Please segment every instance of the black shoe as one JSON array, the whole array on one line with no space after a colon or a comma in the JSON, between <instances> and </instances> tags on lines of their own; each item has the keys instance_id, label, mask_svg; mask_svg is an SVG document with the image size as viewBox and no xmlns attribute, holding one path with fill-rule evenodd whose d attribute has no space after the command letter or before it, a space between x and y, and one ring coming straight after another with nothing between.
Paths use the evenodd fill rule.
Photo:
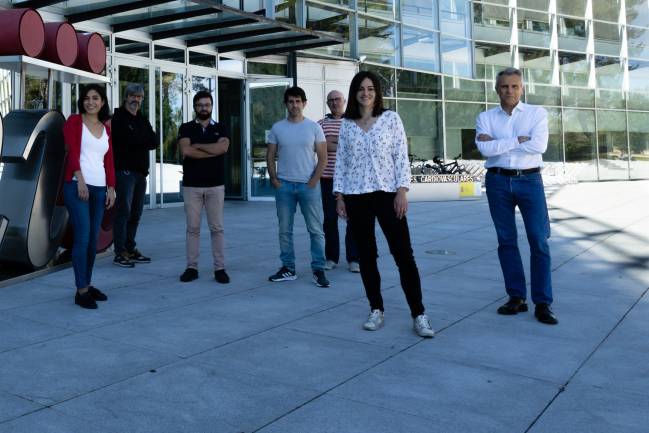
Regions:
<instances>
[{"instance_id":1,"label":"black shoe","mask_svg":"<svg viewBox=\"0 0 649 433\"><path fill-rule=\"evenodd\" d=\"M88 288L88 292L94 301L107 301L107 296L102 292L100 290L93 286L89 286Z\"/></svg>"},{"instance_id":2,"label":"black shoe","mask_svg":"<svg viewBox=\"0 0 649 433\"><path fill-rule=\"evenodd\" d=\"M514 315L520 312L528 312L528 307L524 299L512 297L504 304L498 308L497 313L503 315Z\"/></svg>"},{"instance_id":3,"label":"black shoe","mask_svg":"<svg viewBox=\"0 0 649 433\"><path fill-rule=\"evenodd\" d=\"M180 277L180 281L183 282L189 282L197 279L198 277L198 272L196 269L192 268L187 268L184 272Z\"/></svg>"},{"instance_id":4,"label":"black shoe","mask_svg":"<svg viewBox=\"0 0 649 433\"><path fill-rule=\"evenodd\" d=\"M317 270L313 272L313 276L315 284L319 287L329 287L330 283L327 279L323 270Z\"/></svg>"},{"instance_id":5,"label":"black shoe","mask_svg":"<svg viewBox=\"0 0 649 433\"><path fill-rule=\"evenodd\" d=\"M215 280L219 283L223 284L227 284L231 281L224 269L220 269L222 270L216 270L214 273Z\"/></svg>"},{"instance_id":6,"label":"black shoe","mask_svg":"<svg viewBox=\"0 0 649 433\"><path fill-rule=\"evenodd\" d=\"M132 251L127 253L131 261L137 263L150 263L152 259L143 255L136 249Z\"/></svg>"},{"instance_id":7,"label":"black shoe","mask_svg":"<svg viewBox=\"0 0 649 433\"><path fill-rule=\"evenodd\" d=\"M548 304L538 303L535 308L535 316L539 322L552 325L558 324L558 320L554 313L551 310Z\"/></svg>"},{"instance_id":8,"label":"black shoe","mask_svg":"<svg viewBox=\"0 0 649 433\"><path fill-rule=\"evenodd\" d=\"M295 280L298 278L295 272L290 270L286 267L282 266L277 273L274 274L269 277L269 281L276 282Z\"/></svg>"},{"instance_id":9,"label":"black shoe","mask_svg":"<svg viewBox=\"0 0 649 433\"><path fill-rule=\"evenodd\" d=\"M89 291L82 294L76 291L75 298L75 303L81 307L87 309L97 309L97 305L95 301L92 297Z\"/></svg>"},{"instance_id":10,"label":"black shoe","mask_svg":"<svg viewBox=\"0 0 649 433\"><path fill-rule=\"evenodd\" d=\"M126 253L123 254L115 255L114 259L113 264L121 267L132 268L136 265L130 260Z\"/></svg>"}]
</instances>

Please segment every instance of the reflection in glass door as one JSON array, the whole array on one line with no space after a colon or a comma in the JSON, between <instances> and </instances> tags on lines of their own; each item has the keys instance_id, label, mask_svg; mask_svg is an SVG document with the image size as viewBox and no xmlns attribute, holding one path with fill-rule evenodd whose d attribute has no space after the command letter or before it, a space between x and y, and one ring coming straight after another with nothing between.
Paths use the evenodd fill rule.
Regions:
<instances>
[{"instance_id":1,"label":"reflection in glass door","mask_svg":"<svg viewBox=\"0 0 649 433\"><path fill-rule=\"evenodd\" d=\"M158 191L157 202L161 204L182 201L181 189L182 173L182 162L177 145L177 139L178 129L184 121L184 73L159 70L156 73L156 119L158 119L158 129L161 135L161 145L156 151L156 170L158 174Z\"/></svg>"},{"instance_id":2,"label":"reflection in glass door","mask_svg":"<svg viewBox=\"0 0 649 433\"><path fill-rule=\"evenodd\" d=\"M286 117L286 110L283 100L284 91L291 85L291 80L275 80L273 81L253 81L248 83L249 114L248 119L249 145L249 180L248 195L251 199L267 197L274 197L274 189L268 176L266 160L267 138L271 128L274 123Z\"/></svg>"}]
</instances>

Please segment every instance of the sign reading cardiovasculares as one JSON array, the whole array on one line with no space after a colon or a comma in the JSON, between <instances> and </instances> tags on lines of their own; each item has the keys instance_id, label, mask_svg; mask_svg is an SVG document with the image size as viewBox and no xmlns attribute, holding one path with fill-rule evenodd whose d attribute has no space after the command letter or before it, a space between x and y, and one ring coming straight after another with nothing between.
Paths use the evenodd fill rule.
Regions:
<instances>
[{"instance_id":1,"label":"sign reading cardiovasculares","mask_svg":"<svg viewBox=\"0 0 649 433\"><path fill-rule=\"evenodd\" d=\"M411 183L408 196L409 200L414 202L421 201L439 201L478 198L482 195L482 186L481 177L468 174L413 174L411 177Z\"/></svg>"}]
</instances>

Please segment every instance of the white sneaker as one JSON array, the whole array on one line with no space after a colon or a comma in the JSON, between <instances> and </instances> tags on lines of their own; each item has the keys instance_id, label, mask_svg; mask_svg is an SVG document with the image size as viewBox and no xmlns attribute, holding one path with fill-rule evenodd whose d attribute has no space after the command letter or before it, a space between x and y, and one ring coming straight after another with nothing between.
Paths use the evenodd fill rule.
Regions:
<instances>
[{"instance_id":1,"label":"white sneaker","mask_svg":"<svg viewBox=\"0 0 649 433\"><path fill-rule=\"evenodd\" d=\"M334 269L337 265L337 263L331 260L326 260L326 261L324 269L326 270L330 270Z\"/></svg>"},{"instance_id":2,"label":"white sneaker","mask_svg":"<svg viewBox=\"0 0 649 433\"><path fill-rule=\"evenodd\" d=\"M428 318L425 314L423 314L416 317L413 322L413 327L415 331L420 337L431 338L433 337L435 333L430 324Z\"/></svg>"},{"instance_id":3,"label":"white sneaker","mask_svg":"<svg viewBox=\"0 0 649 433\"><path fill-rule=\"evenodd\" d=\"M358 262L352 261L353 262L349 262L349 271L353 273L360 273L360 266Z\"/></svg>"},{"instance_id":4,"label":"white sneaker","mask_svg":"<svg viewBox=\"0 0 649 433\"><path fill-rule=\"evenodd\" d=\"M375 331L379 329L383 326L384 322L384 314L380 309L376 309L371 311L371 312L363 326L364 329L370 331Z\"/></svg>"}]
</instances>

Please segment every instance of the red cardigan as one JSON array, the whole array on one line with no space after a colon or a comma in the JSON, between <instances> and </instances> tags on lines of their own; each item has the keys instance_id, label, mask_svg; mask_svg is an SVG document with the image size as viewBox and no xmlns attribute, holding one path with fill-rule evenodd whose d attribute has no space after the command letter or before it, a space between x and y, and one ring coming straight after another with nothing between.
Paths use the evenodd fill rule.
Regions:
<instances>
[{"instance_id":1,"label":"red cardigan","mask_svg":"<svg viewBox=\"0 0 649 433\"><path fill-rule=\"evenodd\" d=\"M83 123L82 116L78 114L74 114L69 117L65 123L63 128L64 140L68 154L67 155L64 176L65 181L72 181L75 171L80 171L80 159L81 149L82 127ZM115 176L112 145L111 131L109 126L104 125L107 133L109 146L108 150L104 156L104 165L106 177L106 183L108 187L115 187Z\"/></svg>"}]
</instances>

